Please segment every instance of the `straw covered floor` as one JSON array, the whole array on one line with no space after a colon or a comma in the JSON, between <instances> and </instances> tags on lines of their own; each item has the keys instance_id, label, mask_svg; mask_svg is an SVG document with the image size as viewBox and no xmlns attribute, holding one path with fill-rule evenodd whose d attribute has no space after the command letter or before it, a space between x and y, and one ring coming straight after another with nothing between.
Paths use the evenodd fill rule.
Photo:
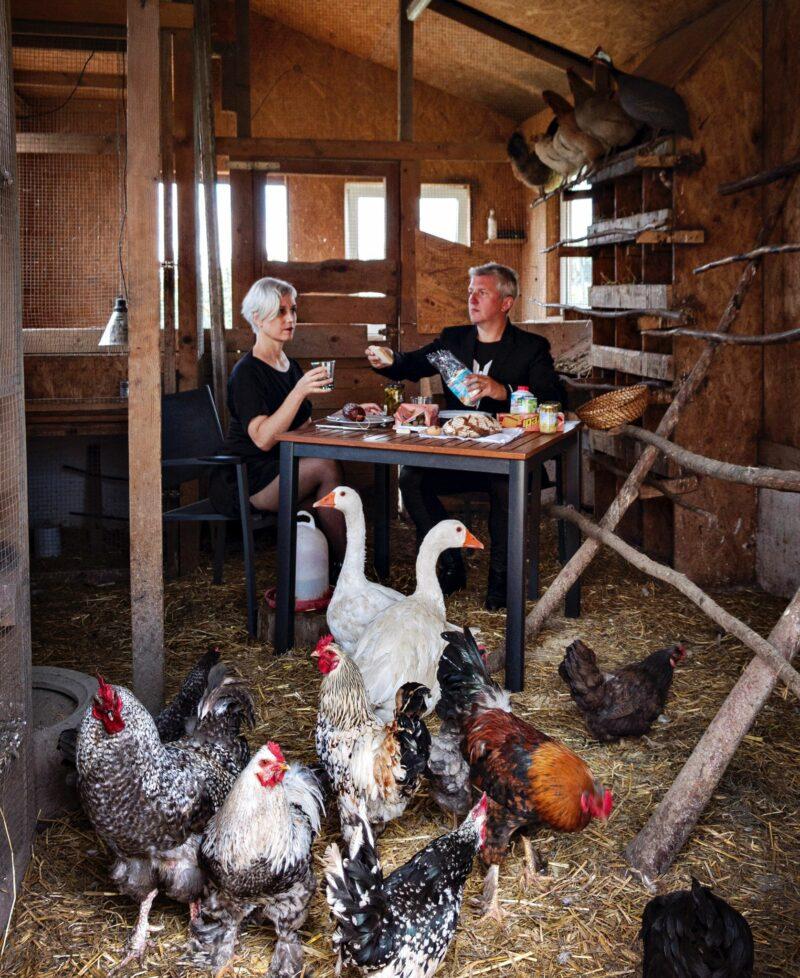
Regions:
<instances>
[{"instance_id":1,"label":"straw covered floor","mask_svg":"<svg viewBox=\"0 0 800 978\"><path fill-rule=\"evenodd\" d=\"M688 886L692 873L747 915L756 941L756 976L794 975L800 955L800 816L800 714L783 688L772 696L736 756L697 829L670 872L651 890L630 874L620 854L666 790L752 654L723 635L694 606L664 584L652 583L604 550L584 579L584 614L580 620L554 619L527 652L526 691L514 697L517 713L578 751L616 796L611 820L569 837L541 831L533 841L548 864L547 873L526 890L521 882L522 844L517 840L499 875L506 927L479 918L466 900L456 938L439 973L443 976L616 976L640 974L641 946L637 938L642 910L652 894ZM30 869L21 884L0 972L22 978L105 975L116 962L137 913L133 903L115 893L107 878L108 857L83 815L76 814L55 822L39 822ZM250 743L278 740L289 760L311 760L319 676L306 648L277 660L268 647L245 640L241 562L231 557L226 566L226 585L212 586L208 567L167 585L166 612L168 693L172 693L197 656L213 645L253 684L259 719ZM678 640L686 641L691 656L677 671L664 724L656 723L648 738L607 745L593 743L556 670L566 645L578 636L594 647L602 664L617 666ZM112 682L130 683L129 598L127 585L91 586L76 575L68 582L33 578L34 663L100 671ZM152 946L144 966L128 965L126 975L193 976L201 973L181 963L187 933L188 909L159 897L151 913ZM392 868L452 825L423 791L400 820L391 824L378 843L386 871ZM470 590L448 600L449 619L479 627L489 648L502 642L504 616L482 611L487 558L485 552L469 557ZM302 935L307 961L317 978L331 978L334 972L327 905L318 892ZM785 602L747 590L714 594L721 604L766 636ZM275 943L271 929L247 926L230 975L264 975ZM407 592L413 587L412 532L396 524L391 585ZM544 585L556 576L555 535L549 526L542 535ZM326 845L338 836L338 818L332 811L314 848L318 866ZM259 551L259 585L273 583L274 548ZM478 894L483 873L476 863L466 897ZM485 538L485 524L472 528Z\"/></svg>"}]
</instances>

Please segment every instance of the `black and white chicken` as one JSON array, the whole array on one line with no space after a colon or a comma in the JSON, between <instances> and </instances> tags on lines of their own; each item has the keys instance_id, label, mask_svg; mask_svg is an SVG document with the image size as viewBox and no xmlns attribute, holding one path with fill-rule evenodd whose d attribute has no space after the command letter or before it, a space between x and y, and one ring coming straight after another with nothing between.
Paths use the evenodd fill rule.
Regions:
<instances>
[{"instance_id":1,"label":"black and white chicken","mask_svg":"<svg viewBox=\"0 0 800 978\"><path fill-rule=\"evenodd\" d=\"M297 932L307 917L308 906L316 888L311 849L323 812L321 789L311 771L303 765L286 763L279 744L270 742L260 749L241 773L223 804L207 824L200 851L200 863L209 876L198 914L192 919L190 945L195 962L221 968L233 956L240 924L248 917L273 924L278 937L268 974L274 978L292 978L302 971L302 946Z\"/></svg>"},{"instance_id":2,"label":"black and white chicken","mask_svg":"<svg viewBox=\"0 0 800 978\"><path fill-rule=\"evenodd\" d=\"M228 674L224 665L218 664L211 668L197 706L194 732L169 743L163 743L153 717L128 689L99 680L98 690L79 727L75 750L79 795L84 809L95 830L116 857L110 875L120 891L140 903L139 918L122 965L135 957L141 960L146 950L149 910L159 890L177 901L195 905L202 891L205 877L198 863L198 849L207 821L221 805L249 757L249 747L240 732L243 723L254 724L252 697L242 680Z\"/></svg>"},{"instance_id":3,"label":"black and white chicken","mask_svg":"<svg viewBox=\"0 0 800 978\"><path fill-rule=\"evenodd\" d=\"M457 830L436 839L385 879L368 822L361 817L350 839L349 854L344 857L337 844L329 845L325 855L326 897L335 922L334 945L338 955L338 965L351 964L375 978L430 978L443 960L456 929L466 881L472 868L475 855L485 842L487 800L485 794Z\"/></svg>"}]
</instances>

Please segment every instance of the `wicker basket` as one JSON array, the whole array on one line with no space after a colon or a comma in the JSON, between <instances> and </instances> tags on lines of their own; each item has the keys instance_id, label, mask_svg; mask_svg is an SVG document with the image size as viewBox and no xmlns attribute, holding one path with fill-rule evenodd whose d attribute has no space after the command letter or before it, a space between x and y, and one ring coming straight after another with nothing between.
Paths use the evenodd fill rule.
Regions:
<instances>
[{"instance_id":1,"label":"wicker basket","mask_svg":"<svg viewBox=\"0 0 800 978\"><path fill-rule=\"evenodd\" d=\"M589 428L607 430L636 420L642 416L649 403L649 388L643 384L607 392L576 409L576 414Z\"/></svg>"}]
</instances>

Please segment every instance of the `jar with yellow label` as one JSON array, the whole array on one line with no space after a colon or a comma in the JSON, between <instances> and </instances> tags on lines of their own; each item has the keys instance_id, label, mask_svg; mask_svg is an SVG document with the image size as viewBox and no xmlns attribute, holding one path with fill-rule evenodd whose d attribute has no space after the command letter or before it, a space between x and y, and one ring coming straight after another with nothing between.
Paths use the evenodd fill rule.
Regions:
<instances>
[{"instance_id":1,"label":"jar with yellow label","mask_svg":"<svg viewBox=\"0 0 800 978\"><path fill-rule=\"evenodd\" d=\"M539 405L539 428L541 433L555 433L558 428L558 417L561 405L557 402L546 402Z\"/></svg>"},{"instance_id":2,"label":"jar with yellow label","mask_svg":"<svg viewBox=\"0 0 800 978\"><path fill-rule=\"evenodd\" d=\"M404 385L401 383L391 383L384 386L384 399L385 413L388 415L394 415L398 408L404 401Z\"/></svg>"}]
</instances>

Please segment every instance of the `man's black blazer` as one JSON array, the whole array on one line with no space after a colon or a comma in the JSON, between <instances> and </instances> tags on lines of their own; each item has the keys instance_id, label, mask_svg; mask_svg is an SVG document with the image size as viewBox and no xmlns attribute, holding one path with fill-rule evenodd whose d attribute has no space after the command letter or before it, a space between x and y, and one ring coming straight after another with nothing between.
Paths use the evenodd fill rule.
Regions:
<instances>
[{"instance_id":1,"label":"man's black blazer","mask_svg":"<svg viewBox=\"0 0 800 978\"><path fill-rule=\"evenodd\" d=\"M509 395L502 401L484 397L476 407L491 413L508 412L510 404L510 392L520 386L527 386L540 401L557 401L565 405L565 391L555 370L548 340L536 334L525 332L508 321L489 371L489 376L506 386ZM394 364L377 371L390 379L416 381L435 374L439 371L427 360L427 353L439 350L449 350L472 372L478 329L474 324L445 328L436 340L414 351L395 354ZM443 385L448 409L464 408L463 404Z\"/></svg>"}]
</instances>

